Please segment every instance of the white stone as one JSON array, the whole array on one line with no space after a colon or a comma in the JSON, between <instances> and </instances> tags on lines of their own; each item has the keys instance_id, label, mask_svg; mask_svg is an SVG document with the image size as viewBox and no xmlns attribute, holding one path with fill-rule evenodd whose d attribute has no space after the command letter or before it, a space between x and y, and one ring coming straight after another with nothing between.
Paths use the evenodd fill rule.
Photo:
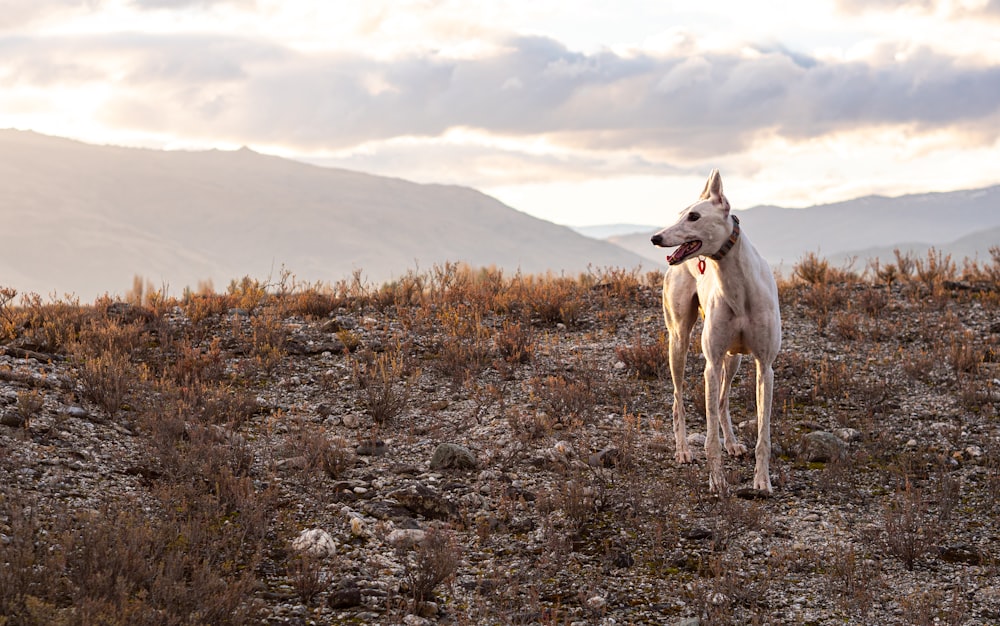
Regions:
<instances>
[{"instance_id":1,"label":"white stone","mask_svg":"<svg viewBox=\"0 0 1000 626\"><path fill-rule=\"evenodd\" d=\"M404 549L413 547L424 541L426 535L425 531L418 529L395 529L387 536L386 541L394 547Z\"/></svg>"},{"instance_id":2,"label":"white stone","mask_svg":"<svg viewBox=\"0 0 1000 626\"><path fill-rule=\"evenodd\" d=\"M293 541L292 546L295 550L318 557L326 557L333 556L336 552L336 543L332 536L327 532L318 528L303 530L298 537Z\"/></svg>"},{"instance_id":3,"label":"white stone","mask_svg":"<svg viewBox=\"0 0 1000 626\"><path fill-rule=\"evenodd\" d=\"M605 597L598 595L589 598L586 602L588 607L596 611L600 611L604 609L607 605L607 601Z\"/></svg>"}]
</instances>

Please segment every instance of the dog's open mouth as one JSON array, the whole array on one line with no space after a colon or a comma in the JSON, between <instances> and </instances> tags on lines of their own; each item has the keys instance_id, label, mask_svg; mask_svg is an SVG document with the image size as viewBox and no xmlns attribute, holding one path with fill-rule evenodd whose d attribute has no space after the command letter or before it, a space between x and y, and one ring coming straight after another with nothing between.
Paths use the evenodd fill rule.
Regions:
<instances>
[{"instance_id":1,"label":"dog's open mouth","mask_svg":"<svg viewBox=\"0 0 1000 626\"><path fill-rule=\"evenodd\" d=\"M702 242L699 240L692 240L682 244L671 254L667 256L666 260L671 265L676 265L698 252L702 246Z\"/></svg>"}]
</instances>

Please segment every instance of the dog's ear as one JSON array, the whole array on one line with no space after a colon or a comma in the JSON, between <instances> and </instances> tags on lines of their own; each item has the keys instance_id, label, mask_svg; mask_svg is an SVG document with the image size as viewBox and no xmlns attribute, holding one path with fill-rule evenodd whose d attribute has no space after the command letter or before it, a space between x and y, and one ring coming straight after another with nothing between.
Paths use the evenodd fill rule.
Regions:
<instances>
[{"instance_id":1,"label":"dog's ear","mask_svg":"<svg viewBox=\"0 0 1000 626\"><path fill-rule=\"evenodd\" d=\"M723 195L723 188L721 176L718 169L713 169L709 176L704 189L699 199L710 199L714 205L721 205L727 216L730 209L730 205L727 198Z\"/></svg>"},{"instance_id":2,"label":"dog's ear","mask_svg":"<svg viewBox=\"0 0 1000 626\"><path fill-rule=\"evenodd\" d=\"M717 184L721 193L721 179L717 169L713 169L708 178L701 194L699 197L700 200L708 199L712 197L713 189L713 184Z\"/></svg>"}]
</instances>

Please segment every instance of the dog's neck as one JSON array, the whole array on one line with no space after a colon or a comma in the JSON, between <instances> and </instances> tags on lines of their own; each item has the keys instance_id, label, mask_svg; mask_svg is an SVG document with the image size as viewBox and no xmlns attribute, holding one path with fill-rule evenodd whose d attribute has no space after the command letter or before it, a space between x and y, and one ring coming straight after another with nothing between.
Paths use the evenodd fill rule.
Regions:
<instances>
[{"instance_id":1,"label":"dog's neck","mask_svg":"<svg viewBox=\"0 0 1000 626\"><path fill-rule=\"evenodd\" d=\"M710 256L711 259L718 261L724 258L737 242L740 236L740 227L738 218L732 214L733 228L730 236L718 251Z\"/></svg>"}]
</instances>

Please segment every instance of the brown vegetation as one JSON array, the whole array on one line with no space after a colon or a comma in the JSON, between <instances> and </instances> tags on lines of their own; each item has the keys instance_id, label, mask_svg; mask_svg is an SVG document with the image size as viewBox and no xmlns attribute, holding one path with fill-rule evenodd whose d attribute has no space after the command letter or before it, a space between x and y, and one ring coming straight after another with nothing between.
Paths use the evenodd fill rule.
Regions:
<instances>
[{"instance_id":1,"label":"brown vegetation","mask_svg":"<svg viewBox=\"0 0 1000 626\"><path fill-rule=\"evenodd\" d=\"M0 290L0 624L204 624L372 622L399 623L409 612L444 623L666 622L699 615L708 623L991 623L999 619L1000 393L1000 247L990 263L957 265L937 252L857 272L808 255L779 286L785 337L775 374L773 497L762 501L710 497L702 459L684 468L673 463L666 354L658 292L661 276L612 269L574 277L512 275L448 264L374 288L356 280L330 286L297 284L286 273L275 286L244 277L219 294L205 287L176 299L138 282L124 301L50 301ZM800 457L799 439L809 431L842 429L847 453L825 460ZM472 449L477 468L427 470L435 445L448 442ZM336 537L337 553L321 557L292 550L295 537L316 526ZM753 419L753 377L745 367L733 384L734 423ZM693 351L688 364L690 431L705 430L697 404L701 361ZM731 483L750 480L751 460L726 458ZM416 545L389 544L394 529L423 529ZM755 425L745 422L738 431L752 450Z\"/></svg>"}]
</instances>

